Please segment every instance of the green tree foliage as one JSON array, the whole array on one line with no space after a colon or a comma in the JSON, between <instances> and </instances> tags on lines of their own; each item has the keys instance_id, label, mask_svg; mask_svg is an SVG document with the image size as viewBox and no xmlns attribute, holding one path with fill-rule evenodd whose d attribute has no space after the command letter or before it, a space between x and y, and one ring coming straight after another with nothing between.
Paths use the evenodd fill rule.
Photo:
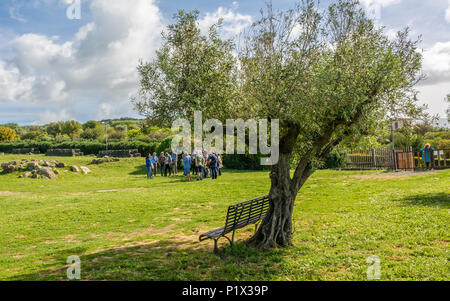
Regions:
<instances>
[{"instance_id":1,"label":"green tree foliage","mask_svg":"<svg viewBox=\"0 0 450 301\"><path fill-rule=\"evenodd\" d=\"M175 24L169 26L163 37L163 45L154 61L148 64L140 64L141 86L140 100L133 100L137 110L152 119L170 121L177 117L192 117L193 110L201 110L206 118L217 118L222 121L232 117L278 119L280 123L280 158L277 164L272 166L270 195L271 208L257 232L250 240L250 244L263 248L290 245L293 230L292 221L293 205L298 192L312 173L346 137L367 135L380 122L394 116L414 116L422 111L417 105L415 85L420 79L422 55L417 51L419 41L410 41L408 29L398 32L395 39L389 39L383 28L377 28L373 21L369 19L357 1L341 0L334 2L325 10L320 9L317 2L312 0L304 0L294 9L274 14L270 4L266 13L247 31L236 61L232 55L232 43L221 41L214 25L207 37L202 37L197 25L197 13L178 12ZM289 171L293 160L295 169L292 177Z\"/></svg>"},{"instance_id":2,"label":"green tree foliage","mask_svg":"<svg viewBox=\"0 0 450 301\"><path fill-rule=\"evenodd\" d=\"M80 136L80 138L88 140L97 140L105 134L105 130L101 123L97 121L89 121L85 123L84 123L82 127L83 127L83 131Z\"/></svg>"},{"instance_id":3,"label":"green tree foliage","mask_svg":"<svg viewBox=\"0 0 450 301\"><path fill-rule=\"evenodd\" d=\"M15 141L19 140L20 138L17 134L15 130L14 130L9 127L4 126L0 126L0 141L4 142Z\"/></svg>"},{"instance_id":4,"label":"green tree foliage","mask_svg":"<svg viewBox=\"0 0 450 301\"><path fill-rule=\"evenodd\" d=\"M152 121L154 125L167 125L177 118L183 118L192 119L194 111L200 109L208 116L223 119L230 115L232 109L236 82L234 70L236 61L232 53L233 45L231 41L224 41L219 38L218 30L221 26L220 22L211 27L207 36L201 35L198 25L198 11L188 12L181 10L174 16L176 23L169 26L162 36L163 44L156 54L156 59L149 63L140 62L138 69L141 79L141 86L139 97L132 100L137 111Z\"/></svg>"},{"instance_id":5,"label":"green tree foliage","mask_svg":"<svg viewBox=\"0 0 450 301\"><path fill-rule=\"evenodd\" d=\"M69 136L72 140L79 137L83 130L81 124L74 120L70 121L66 121L63 126L62 131L62 133Z\"/></svg>"},{"instance_id":6,"label":"green tree foliage","mask_svg":"<svg viewBox=\"0 0 450 301\"><path fill-rule=\"evenodd\" d=\"M103 127L101 123L97 121L91 120L92 121L88 121L82 125L83 130L90 129L94 129L99 127Z\"/></svg>"},{"instance_id":7,"label":"green tree foliage","mask_svg":"<svg viewBox=\"0 0 450 301\"><path fill-rule=\"evenodd\" d=\"M54 137L55 137L62 134L63 132L64 122L60 121L62 122L54 122L49 124L46 129L46 132L50 135Z\"/></svg>"},{"instance_id":8,"label":"green tree foliage","mask_svg":"<svg viewBox=\"0 0 450 301\"><path fill-rule=\"evenodd\" d=\"M129 139L133 139L139 137L145 136L145 135L141 130L137 129L130 129L132 130L128 130L127 134Z\"/></svg>"}]
</instances>

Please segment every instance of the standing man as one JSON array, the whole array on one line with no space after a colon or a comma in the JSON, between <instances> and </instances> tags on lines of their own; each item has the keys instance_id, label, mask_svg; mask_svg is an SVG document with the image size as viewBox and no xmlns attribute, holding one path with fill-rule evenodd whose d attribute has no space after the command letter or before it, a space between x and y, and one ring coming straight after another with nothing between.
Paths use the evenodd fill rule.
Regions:
<instances>
[{"instance_id":1,"label":"standing man","mask_svg":"<svg viewBox=\"0 0 450 301\"><path fill-rule=\"evenodd\" d=\"M216 153L217 161L217 166L218 176L222 176L222 174L221 170L223 167L222 159L220 155L221 154Z\"/></svg>"},{"instance_id":2,"label":"standing man","mask_svg":"<svg viewBox=\"0 0 450 301\"><path fill-rule=\"evenodd\" d=\"M178 160L178 156L176 152L173 149L171 155L172 160L171 164L172 172L175 176L178 174L177 167Z\"/></svg>"},{"instance_id":3,"label":"standing man","mask_svg":"<svg viewBox=\"0 0 450 301\"><path fill-rule=\"evenodd\" d=\"M199 174L199 176L197 180L203 180L205 177L205 170L204 165L205 161L203 156L201 152L202 151L198 151L195 157L195 159Z\"/></svg>"},{"instance_id":4,"label":"standing man","mask_svg":"<svg viewBox=\"0 0 450 301\"><path fill-rule=\"evenodd\" d=\"M165 176L164 175L165 161L165 157L164 152L161 152L160 156L159 157L158 164L160 167L160 169L161 177Z\"/></svg>"},{"instance_id":5,"label":"standing man","mask_svg":"<svg viewBox=\"0 0 450 301\"><path fill-rule=\"evenodd\" d=\"M191 158L188 153L184 153L183 156L183 163L184 175L188 177L188 181L191 181L191 176L190 172L191 166Z\"/></svg>"},{"instance_id":6,"label":"standing man","mask_svg":"<svg viewBox=\"0 0 450 301\"><path fill-rule=\"evenodd\" d=\"M171 176L171 165L172 159L168 152L167 154L166 152L165 159L164 176L167 177L167 176Z\"/></svg>"}]
</instances>

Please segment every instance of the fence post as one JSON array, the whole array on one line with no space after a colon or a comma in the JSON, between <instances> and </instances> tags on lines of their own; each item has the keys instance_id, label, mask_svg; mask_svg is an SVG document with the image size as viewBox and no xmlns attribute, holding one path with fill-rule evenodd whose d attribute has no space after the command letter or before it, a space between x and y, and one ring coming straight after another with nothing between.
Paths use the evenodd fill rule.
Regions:
<instances>
[{"instance_id":1,"label":"fence post","mask_svg":"<svg viewBox=\"0 0 450 301\"><path fill-rule=\"evenodd\" d=\"M372 153L372 161L373 167L377 168L375 167L377 167L376 162L375 150L373 146L371 149Z\"/></svg>"},{"instance_id":2,"label":"fence post","mask_svg":"<svg viewBox=\"0 0 450 301\"><path fill-rule=\"evenodd\" d=\"M396 154L395 149L392 150L393 158L393 170L396 171L397 171L397 165Z\"/></svg>"}]
</instances>

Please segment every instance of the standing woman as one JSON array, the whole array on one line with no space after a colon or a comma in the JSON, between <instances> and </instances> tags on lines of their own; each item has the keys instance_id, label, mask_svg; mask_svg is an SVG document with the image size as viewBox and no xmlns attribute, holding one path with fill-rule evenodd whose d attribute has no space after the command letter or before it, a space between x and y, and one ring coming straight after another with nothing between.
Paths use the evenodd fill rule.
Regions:
<instances>
[{"instance_id":1,"label":"standing woman","mask_svg":"<svg viewBox=\"0 0 450 301\"><path fill-rule=\"evenodd\" d=\"M157 168L158 158L156 154L156 152L154 152L151 158L152 167L153 173L153 174L156 178L157 172Z\"/></svg>"},{"instance_id":2,"label":"standing woman","mask_svg":"<svg viewBox=\"0 0 450 301\"><path fill-rule=\"evenodd\" d=\"M421 152L423 152L422 160L423 158L423 160L426 164L427 169L433 169L434 165L434 161L433 154L434 149L431 145L430 143L427 143L424 148L420 149Z\"/></svg>"},{"instance_id":3,"label":"standing woman","mask_svg":"<svg viewBox=\"0 0 450 301\"><path fill-rule=\"evenodd\" d=\"M153 174L152 170L152 166L151 157L150 153L149 153L146 158L147 177L147 179L152 179L152 174Z\"/></svg>"}]
</instances>

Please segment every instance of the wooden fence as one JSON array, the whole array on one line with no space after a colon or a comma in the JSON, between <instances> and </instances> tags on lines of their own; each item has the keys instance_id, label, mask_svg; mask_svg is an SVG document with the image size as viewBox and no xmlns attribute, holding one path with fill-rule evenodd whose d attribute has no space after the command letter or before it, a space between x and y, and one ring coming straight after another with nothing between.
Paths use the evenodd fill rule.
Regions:
<instances>
[{"instance_id":1,"label":"wooden fence","mask_svg":"<svg viewBox=\"0 0 450 301\"><path fill-rule=\"evenodd\" d=\"M425 155L424 152L416 151L412 151L411 148L407 149L398 149L394 150L385 148L377 149L354 151L347 154L347 169L367 170L372 169L389 169L410 171L424 169L428 167L424 159ZM450 168L450 149L439 149L429 152L430 163L428 168L443 169Z\"/></svg>"}]
</instances>

